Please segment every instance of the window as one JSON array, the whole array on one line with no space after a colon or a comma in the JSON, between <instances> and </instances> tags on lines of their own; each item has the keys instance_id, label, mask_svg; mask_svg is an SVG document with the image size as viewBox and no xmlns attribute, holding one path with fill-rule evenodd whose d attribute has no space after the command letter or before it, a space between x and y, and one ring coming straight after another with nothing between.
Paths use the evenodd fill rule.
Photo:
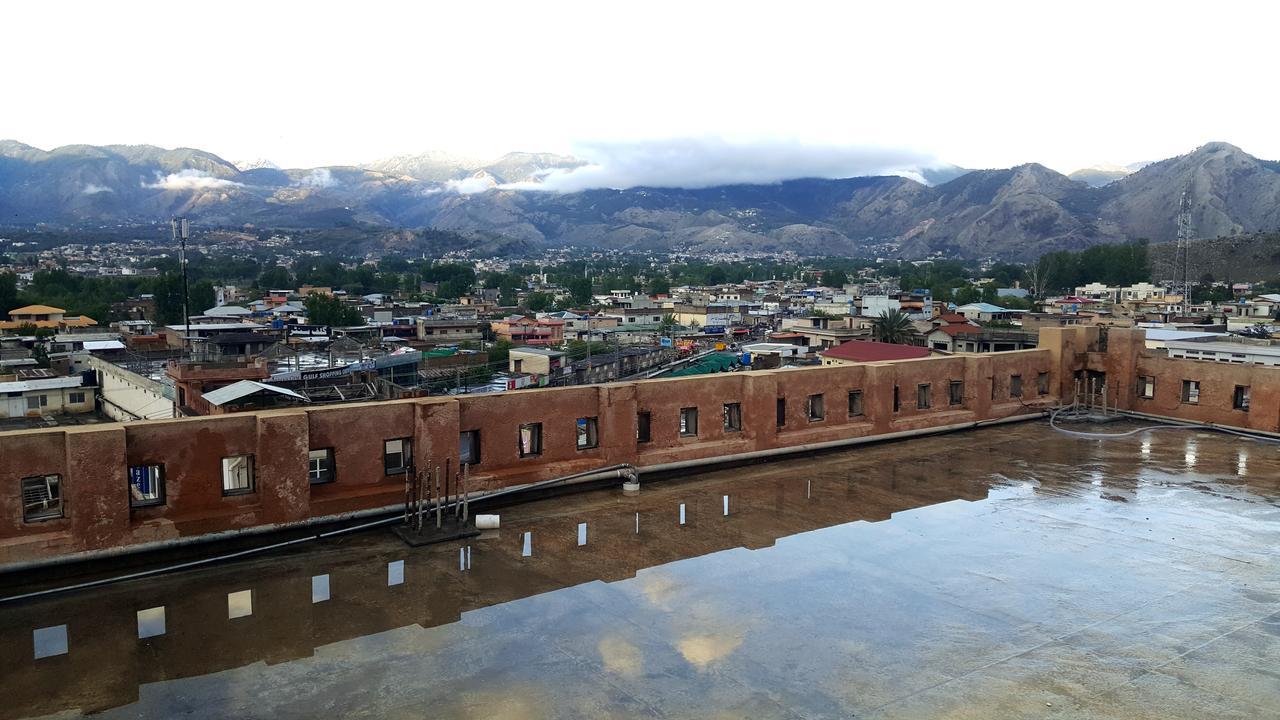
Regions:
<instances>
[{"instance_id":1,"label":"window","mask_svg":"<svg viewBox=\"0 0 1280 720\"><path fill-rule=\"evenodd\" d=\"M70 392L68 395L68 402L71 404L83 404L85 401L85 392Z\"/></svg>"},{"instance_id":2,"label":"window","mask_svg":"<svg viewBox=\"0 0 1280 720\"><path fill-rule=\"evenodd\" d=\"M647 411L637 413L637 431L636 438L638 443L646 443L651 441L651 413Z\"/></svg>"},{"instance_id":3,"label":"window","mask_svg":"<svg viewBox=\"0 0 1280 720\"><path fill-rule=\"evenodd\" d=\"M782 427L786 425L786 398L777 398L775 408L776 424L778 427Z\"/></svg>"},{"instance_id":4,"label":"window","mask_svg":"<svg viewBox=\"0 0 1280 720\"><path fill-rule=\"evenodd\" d=\"M63 517L63 508L60 487L60 475L54 474L24 478L21 482L21 489L23 508L23 518L25 522L32 522L48 520Z\"/></svg>"},{"instance_id":5,"label":"window","mask_svg":"<svg viewBox=\"0 0 1280 720\"><path fill-rule=\"evenodd\" d=\"M740 403L726 403L723 408L723 427L726 432L736 432L742 430L742 420L741 407Z\"/></svg>"},{"instance_id":6,"label":"window","mask_svg":"<svg viewBox=\"0 0 1280 720\"><path fill-rule=\"evenodd\" d=\"M1242 386L1238 385L1234 387L1233 398L1233 409L1240 410L1248 412L1250 404L1250 386Z\"/></svg>"},{"instance_id":7,"label":"window","mask_svg":"<svg viewBox=\"0 0 1280 720\"><path fill-rule=\"evenodd\" d=\"M931 405L931 388L930 384L919 384L917 388L917 409L929 409Z\"/></svg>"},{"instance_id":8,"label":"window","mask_svg":"<svg viewBox=\"0 0 1280 720\"><path fill-rule=\"evenodd\" d=\"M895 414L900 411L900 390L898 385L894 385L892 395L892 410Z\"/></svg>"},{"instance_id":9,"label":"window","mask_svg":"<svg viewBox=\"0 0 1280 720\"><path fill-rule=\"evenodd\" d=\"M308 471L309 484L321 484L331 482L335 479L334 452L331 448L309 450Z\"/></svg>"},{"instance_id":10,"label":"window","mask_svg":"<svg viewBox=\"0 0 1280 720\"><path fill-rule=\"evenodd\" d=\"M959 406L963 404L964 400L964 385L963 381L954 380L949 382L949 405L954 406Z\"/></svg>"},{"instance_id":11,"label":"window","mask_svg":"<svg viewBox=\"0 0 1280 720\"><path fill-rule=\"evenodd\" d=\"M522 458L541 455L543 449L542 430L542 423L527 423L519 426L518 444L519 456Z\"/></svg>"},{"instance_id":12,"label":"window","mask_svg":"<svg viewBox=\"0 0 1280 720\"><path fill-rule=\"evenodd\" d=\"M807 407L807 416L810 421L819 421L825 419L824 397L821 393L808 396Z\"/></svg>"},{"instance_id":13,"label":"window","mask_svg":"<svg viewBox=\"0 0 1280 720\"><path fill-rule=\"evenodd\" d=\"M1182 385L1182 392L1181 399L1183 403L1194 404L1198 404L1200 393L1200 381L1183 380Z\"/></svg>"},{"instance_id":14,"label":"window","mask_svg":"<svg viewBox=\"0 0 1280 720\"><path fill-rule=\"evenodd\" d=\"M254 489L253 466L253 455L239 455L222 458L222 490L224 496L252 493Z\"/></svg>"},{"instance_id":15,"label":"window","mask_svg":"<svg viewBox=\"0 0 1280 720\"><path fill-rule=\"evenodd\" d=\"M131 466L128 468L130 507L145 507L159 505L163 505L165 501L163 465L157 464Z\"/></svg>"},{"instance_id":16,"label":"window","mask_svg":"<svg viewBox=\"0 0 1280 720\"><path fill-rule=\"evenodd\" d=\"M849 417L857 417L863 415L863 393L859 390L848 392L848 413Z\"/></svg>"},{"instance_id":17,"label":"window","mask_svg":"<svg viewBox=\"0 0 1280 720\"><path fill-rule=\"evenodd\" d=\"M481 463L481 438L479 430L471 430L460 432L459 459L460 465L475 465Z\"/></svg>"},{"instance_id":18,"label":"window","mask_svg":"<svg viewBox=\"0 0 1280 720\"><path fill-rule=\"evenodd\" d=\"M583 417L576 420L576 446L578 450L583 450L597 448L599 444L598 439L598 418L594 417Z\"/></svg>"},{"instance_id":19,"label":"window","mask_svg":"<svg viewBox=\"0 0 1280 720\"><path fill-rule=\"evenodd\" d=\"M398 438L384 441L384 471L386 475L405 474L412 464L412 440L408 438Z\"/></svg>"},{"instance_id":20,"label":"window","mask_svg":"<svg viewBox=\"0 0 1280 720\"><path fill-rule=\"evenodd\" d=\"M1010 379L1010 397L1015 398L1022 398L1022 379L1021 375L1012 375Z\"/></svg>"},{"instance_id":21,"label":"window","mask_svg":"<svg viewBox=\"0 0 1280 720\"><path fill-rule=\"evenodd\" d=\"M1049 394L1049 374L1046 372L1040 372L1037 376L1037 394L1040 396L1044 396Z\"/></svg>"},{"instance_id":22,"label":"window","mask_svg":"<svg viewBox=\"0 0 1280 720\"><path fill-rule=\"evenodd\" d=\"M1154 376L1139 376L1137 386L1137 394L1139 398L1150 399L1154 398L1155 384L1155 380Z\"/></svg>"},{"instance_id":23,"label":"window","mask_svg":"<svg viewBox=\"0 0 1280 720\"><path fill-rule=\"evenodd\" d=\"M26 402L27 410L37 410L44 404L45 398L43 395L35 395L26 397Z\"/></svg>"},{"instance_id":24,"label":"window","mask_svg":"<svg viewBox=\"0 0 1280 720\"><path fill-rule=\"evenodd\" d=\"M679 434L683 437L692 437L698 435L698 410L695 406L688 408L682 408L680 411L680 417Z\"/></svg>"}]
</instances>

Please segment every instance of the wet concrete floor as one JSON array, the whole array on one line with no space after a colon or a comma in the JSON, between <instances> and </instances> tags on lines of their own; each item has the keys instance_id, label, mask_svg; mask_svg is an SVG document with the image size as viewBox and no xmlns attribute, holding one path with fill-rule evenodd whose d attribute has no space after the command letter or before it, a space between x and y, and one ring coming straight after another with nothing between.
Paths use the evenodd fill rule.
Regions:
<instances>
[{"instance_id":1,"label":"wet concrete floor","mask_svg":"<svg viewBox=\"0 0 1280 720\"><path fill-rule=\"evenodd\" d=\"M105 718L950 718L1278 718L1280 707L1280 446L1215 434L1167 429L1105 442L1066 437L1036 422L725 470L649 485L635 498L607 489L503 509L502 530L450 545L410 549L384 530L214 568L0 607L0 718L100 714Z\"/></svg>"}]
</instances>

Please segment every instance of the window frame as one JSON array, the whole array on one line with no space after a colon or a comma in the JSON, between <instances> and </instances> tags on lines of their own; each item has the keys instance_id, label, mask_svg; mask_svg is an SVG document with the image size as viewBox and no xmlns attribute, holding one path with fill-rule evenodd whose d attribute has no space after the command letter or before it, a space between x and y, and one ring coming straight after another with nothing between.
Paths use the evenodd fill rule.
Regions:
<instances>
[{"instance_id":1,"label":"window frame","mask_svg":"<svg viewBox=\"0 0 1280 720\"><path fill-rule=\"evenodd\" d=\"M1046 396L1049 394L1050 382L1050 376L1048 372L1039 372L1036 379L1037 385L1037 396Z\"/></svg>"},{"instance_id":2,"label":"window frame","mask_svg":"<svg viewBox=\"0 0 1280 720\"><path fill-rule=\"evenodd\" d=\"M698 406L682 407L679 412L679 437L698 437Z\"/></svg>"},{"instance_id":3,"label":"window frame","mask_svg":"<svg viewBox=\"0 0 1280 720\"><path fill-rule=\"evenodd\" d=\"M636 439L637 444L642 444L652 442L652 413L646 410L637 412Z\"/></svg>"},{"instance_id":4,"label":"window frame","mask_svg":"<svg viewBox=\"0 0 1280 720\"><path fill-rule=\"evenodd\" d=\"M470 430L460 430L459 435L459 466L468 465L479 465L482 461L482 434L480 428Z\"/></svg>"},{"instance_id":5,"label":"window frame","mask_svg":"<svg viewBox=\"0 0 1280 720\"><path fill-rule=\"evenodd\" d=\"M736 402L732 403L725 403L723 406L723 430L726 432L741 432L743 428L741 403Z\"/></svg>"},{"instance_id":6,"label":"window frame","mask_svg":"<svg viewBox=\"0 0 1280 720\"><path fill-rule=\"evenodd\" d=\"M917 386L917 410L926 410L931 409L931 383L919 383Z\"/></svg>"},{"instance_id":7,"label":"window frame","mask_svg":"<svg viewBox=\"0 0 1280 720\"><path fill-rule=\"evenodd\" d=\"M599 448L599 425L598 416L578 417L575 422L575 446L578 451L590 450Z\"/></svg>"},{"instance_id":8,"label":"window frame","mask_svg":"<svg viewBox=\"0 0 1280 720\"><path fill-rule=\"evenodd\" d=\"M1138 375L1136 391L1138 399L1153 399L1155 395L1156 381L1156 377L1151 375Z\"/></svg>"},{"instance_id":9,"label":"window frame","mask_svg":"<svg viewBox=\"0 0 1280 720\"><path fill-rule=\"evenodd\" d=\"M847 402L847 413L850 418L865 416L864 397L863 389L848 391Z\"/></svg>"},{"instance_id":10,"label":"window frame","mask_svg":"<svg viewBox=\"0 0 1280 720\"><path fill-rule=\"evenodd\" d=\"M44 522L65 518L64 494L61 487L62 479L61 474L52 473L21 478L20 483L20 497L22 506L23 524L30 523ZM46 492L45 509L31 513L28 507L26 498L28 485L35 486L36 483L42 483ZM52 509L48 507L56 495L56 507ZM50 492L50 480L54 481Z\"/></svg>"},{"instance_id":11,"label":"window frame","mask_svg":"<svg viewBox=\"0 0 1280 720\"><path fill-rule=\"evenodd\" d=\"M1249 412L1251 401L1251 385L1235 385L1233 389L1232 402L1232 409L1245 412Z\"/></svg>"},{"instance_id":12,"label":"window frame","mask_svg":"<svg viewBox=\"0 0 1280 720\"><path fill-rule=\"evenodd\" d=\"M384 439L383 443L384 447L383 454L384 476L402 475L408 473L413 461L413 437L400 437L398 438ZM393 466L387 461L393 455L399 455L399 465ZM389 444L394 442L400 443L400 447L395 453L389 452Z\"/></svg>"},{"instance_id":13,"label":"window frame","mask_svg":"<svg viewBox=\"0 0 1280 720\"><path fill-rule=\"evenodd\" d=\"M82 404L86 402L86 393L83 391L70 391L67 396L67 404ZM75 398L79 395L79 399Z\"/></svg>"},{"instance_id":14,"label":"window frame","mask_svg":"<svg viewBox=\"0 0 1280 720\"><path fill-rule=\"evenodd\" d=\"M806 416L809 422L820 422L825 420L825 395L822 393L808 395L806 403Z\"/></svg>"},{"instance_id":15,"label":"window frame","mask_svg":"<svg viewBox=\"0 0 1280 720\"><path fill-rule=\"evenodd\" d=\"M141 463L136 465L130 465L127 469L127 478L129 505L131 509L161 506L166 505L165 476L164 463ZM152 470L157 470L154 477L150 478L158 486L158 493L157 497L137 499L134 493L135 488L134 477L135 469Z\"/></svg>"},{"instance_id":16,"label":"window frame","mask_svg":"<svg viewBox=\"0 0 1280 720\"><path fill-rule=\"evenodd\" d=\"M518 458L538 457L544 452L543 439L543 430L541 421L540 422L522 423L518 426L517 437ZM530 440L528 452L524 440L526 427L530 430Z\"/></svg>"},{"instance_id":17,"label":"window frame","mask_svg":"<svg viewBox=\"0 0 1280 720\"><path fill-rule=\"evenodd\" d=\"M1185 379L1182 382L1182 386L1180 398L1180 402L1186 404L1199 404L1201 392L1200 381Z\"/></svg>"},{"instance_id":18,"label":"window frame","mask_svg":"<svg viewBox=\"0 0 1280 720\"><path fill-rule=\"evenodd\" d=\"M785 427L787 423L787 401L785 397L777 397L775 403L775 426L779 428Z\"/></svg>"},{"instance_id":19,"label":"window frame","mask_svg":"<svg viewBox=\"0 0 1280 720\"><path fill-rule=\"evenodd\" d=\"M323 448L313 448L308 450L308 479L309 485L319 485L335 482L336 475L335 451L331 446ZM327 466L319 470L318 476L312 476L315 471L312 464L318 459L313 455L316 453L325 453L322 458Z\"/></svg>"},{"instance_id":20,"label":"window frame","mask_svg":"<svg viewBox=\"0 0 1280 720\"><path fill-rule=\"evenodd\" d=\"M948 388L948 405L951 407L963 406L964 402L964 380L950 380Z\"/></svg>"},{"instance_id":21,"label":"window frame","mask_svg":"<svg viewBox=\"0 0 1280 720\"><path fill-rule=\"evenodd\" d=\"M1012 398L1017 398L1019 399L1023 397L1023 387L1021 374L1010 374L1009 397Z\"/></svg>"},{"instance_id":22,"label":"window frame","mask_svg":"<svg viewBox=\"0 0 1280 720\"><path fill-rule=\"evenodd\" d=\"M253 494L256 490L255 459L253 454L238 454L240 455L224 456L221 462L221 488L223 497L228 497ZM246 460L244 470L247 475L247 484L243 487L228 487L228 472L233 469L229 467L229 461L235 461L241 459Z\"/></svg>"}]
</instances>

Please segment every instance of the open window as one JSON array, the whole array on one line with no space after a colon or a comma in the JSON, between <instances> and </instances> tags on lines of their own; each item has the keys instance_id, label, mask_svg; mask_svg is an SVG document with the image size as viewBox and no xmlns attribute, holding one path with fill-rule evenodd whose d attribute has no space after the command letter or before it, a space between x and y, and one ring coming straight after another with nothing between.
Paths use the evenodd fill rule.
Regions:
<instances>
[{"instance_id":1,"label":"open window","mask_svg":"<svg viewBox=\"0 0 1280 720\"><path fill-rule=\"evenodd\" d=\"M740 403L725 403L723 409L723 429L727 432L736 432L742 430L742 413Z\"/></svg>"},{"instance_id":2,"label":"open window","mask_svg":"<svg viewBox=\"0 0 1280 720\"><path fill-rule=\"evenodd\" d=\"M637 433L636 435L637 443L647 443L651 441L651 413L647 411L637 412Z\"/></svg>"},{"instance_id":3,"label":"open window","mask_svg":"<svg viewBox=\"0 0 1280 720\"><path fill-rule=\"evenodd\" d=\"M481 430L469 430L460 432L459 443L459 459L460 465L478 465L481 461Z\"/></svg>"},{"instance_id":4,"label":"open window","mask_svg":"<svg viewBox=\"0 0 1280 720\"><path fill-rule=\"evenodd\" d=\"M541 455L543 450L542 423L527 423L519 426L518 443L519 457L523 458Z\"/></svg>"},{"instance_id":5,"label":"open window","mask_svg":"<svg viewBox=\"0 0 1280 720\"><path fill-rule=\"evenodd\" d=\"M689 407L680 409L680 417L679 434L683 437L695 437L698 433L698 409L695 407Z\"/></svg>"},{"instance_id":6,"label":"open window","mask_svg":"<svg viewBox=\"0 0 1280 720\"><path fill-rule=\"evenodd\" d=\"M1250 386L1242 385L1235 385L1233 393L1233 409L1248 412L1250 404Z\"/></svg>"},{"instance_id":7,"label":"open window","mask_svg":"<svg viewBox=\"0 0 1280 720\"><path fill-rule=\"evenodd\" d=\"M160 464L147 464L128 467L130 506L134 508L162 505L165 503L164 483L164 466Z\"/></svg>"},{"instance_id":8,"label":"open window","mask_svg":"<svg viewBox=\"0 0 1280 720\"><path fill-rule=\"evenodd\" d=\"M227 496L253 493L254 489L253 455L238 455L222 458L222 495Z\"/></svg>"},{"instance_id":9,"label":"open window","mask_svg":"<svg viewBox=\"0 0 1280 720\"><path fill-rule=\"evenodd\" d=\"M598 417L584 417L576 419L576 449L583 450L598 448L599 444L598 433Z\"/></svg>"},{"instance_id":10,"label":"open window","mask_svg":"<svg viewBox=\"0 0 1280 720\"><path fill-rule=\"evenodd\" d=\"M398 438L384 441L384 471L386 475L405 474L412 464L412 438Z\"/></svg>"},{"instance_id":11,"label":"open window","mask_svg":"<svg viewBox=\"0 0 1280 720\"><path fill-rule=\"evenodd\" d=\"M1200 396L1200 381L1184 380L1182 384L1181 402L1189 404L1198 404Z\"/></svg>"},{"instance_id":12,"label":"open window","mask_svg":"<svg viewBox=\"0 0 1280 720\"><path fill-rule=\"evenodd\" d=\"M1139 376L1137 384L1137 397L1144 399L1150 399L1154 398L1155 386L1156 381L1154 376Z\"/></svg>"},{"instance_id":13,"label":"open window","mask_svg":"<svg viewBox=\"0 0 1280 720\"><path fill-rule=\"evenodd\" d=\"M61 479L60 475L52 474L25 478L21 482L21 490L24 522L35 522L49 520L63 517L63 507L60 483Z\"/></svg>"},{"instance_id":14,"label":"open window","mask_svg":"<svg viewBox=\"0 0 1280 720\"><path fill-rule=\"evenodd\" d=\"M807 416L810 421L822 421L825 417L825 411L824 396L820 394L809 395L807 402Z\"/></svg>"}]
</instances>

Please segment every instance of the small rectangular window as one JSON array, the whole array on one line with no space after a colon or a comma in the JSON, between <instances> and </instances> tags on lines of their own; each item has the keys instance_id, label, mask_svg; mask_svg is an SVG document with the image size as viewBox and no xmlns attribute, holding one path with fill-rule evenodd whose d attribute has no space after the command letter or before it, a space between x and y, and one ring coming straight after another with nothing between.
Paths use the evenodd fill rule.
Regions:
<instances>
[{"instance_id":1,"label":"small rectangular window","mask_svg":"<svg viewBox=\"0 0 1280 720\"><path fill-rule=\"evenodd\" d=\"M478 465L481 461L481 439L480 430L460 431L459 460L460 465Z\"/></svg>"},{"instance_id":2,"label":"small rectangular window","mask_svg":"<svg viewBox=\"0 0 1280 720\"><path fill-rule=\"evenodd\" d=\"M860 389L848 392L848 417L855 417L862 416L864 412L863 407L863 393Z\"/></svg>"},{"instance_id":3,"label":"small rectangular window","mask_svg":"<svg viewBox=\"0 0 1280 720\"><path fill-rule=\"evenodd\" d=\"M689 407L680 409L680 417L679 434L683 437L695 437L698 433L698 409L695 407Z\"/></svg>"},{"instance_id":4,"label":"small rectangular window","mask_svg":"<svg viewBox=\"0 0 1280 720\"><path fill-rule=\"evenodd\" d=\"M309 449L308 472L309 484L321 484L331 482L335 479L334 454L333 448Z\"/></svg>"},{"instance_id":5,"label":"small rectangular window","mask_svg":"<svg viewBox=\"0 0 1280 720\"><path fill-rule=\"evenodd\" d=\"M1139 376L1137 386L1137 394L1139 398L1148 399L1154 398L1155 384L1155 376Z\"/></svg>"},{"instance_id":6,"label":"small rectangular window","mask_svg":"<svg viewBox=\"0 0 1280 720\"><path fill-rule=\"evenodd\" d=\"M786 418L787 414L786 409L786 398L776 398L775 417L777 427L784 427L786 424Z\"/></svg>"},{"instance_id":7,"label":"small rectangular window","mask_svg":"<svg viewBox=\"0 0 1280 720\"><path fill-rule=\"evenodd\" d=\"M1182 384L1182 394L1181 398L1183 403L1192 404L1198 404L1200 393L1200 381L1184 380Z\"/></svg>"},{"instance_id":8,"label":"small rectangular window","mask_svg":"<svg viewBox=\"0 0 1280 720\"><path fill-rule=\"evenodd\" d=\"M1040 372L1037 376L1037 394L1040 396L1044 396L1049 394L1049 374L1046 372Z\"/></svg>"},{"instance_id":9,"label":"small rectangular window","mask_svg":"<svg viewBox=\"0 0 1280 720\"><path fill-rule=\"evenodd\" d=\"M254 489L253 462L253 455L240 455L222 458L222 494L226 496L252 493Z\"/></svg>"},{"instance_id":10,"label":"small rectangular window","mask_svg":"<svg viewBox=\"0 0 1280 720\"><path fill-rule=\"evenodd\" d=\"M412 438L398 438L384 441L384 474L389 475L403 474L408 472L413 460L412 451Z\"/></svg>"},{"instance_id":11,"label":"small rectangular window","mask_svg":"<svg viewBox=\"0 0 1280 720\"><path fill-rule=\"evenodd\" d=\"M34 395L26 397L26 406L27 410L39 410L43 396L36 396Z\"/></svg>"},{"instance_id":12,"label":"small rectangular window","mask_svg":"<svg viewBox=\"0 0 1280 720\"><path fill-rule=\"evenodd\" d=\"M917 388L917 409L929 409L931 405L931 388L930 384L919 384Z\"/></svg>"},{"instance_id":13,"label":"small rectangular window","mask_svg":"<svg viewBox=\"0 0 1280 720\"><path fill-rule=\"evenodd\" d=\"M807 416L810 421L822 421L825 417L824 397L821 393L808 396L807 405Z\"/></svg>"},{"instance_id":14,"label":"small rectangular window","mask_svg":"<svg viewBox=\"0 0 1280 720\"><path fill-rule=\"evenodd\" d=\"M128 468L129 482L130 506L134 508L161 505L165 504L163 465L157 464L131 466Z\"/></svg>"},{"instance_id":15,"label":"small rectangular window","mask_svg":"<svg viewBox=\"0 0 1280 720\"><path fill-rule=\"evenodd\" d=\"M543 449L542 428L542 423L528 423L519 425L518 443L519 457L523 458L540 455Z\"/></svg>"},{"instance_id":16,"label":"small rectangular window","mask_svg":"<svg viewBox=\"0 0 1280 720\"><path fill-rule=\"evenodd\" d=\"M742 422L741 407L740 403L725 403L723 410L723 427L726 432L736 432L742 430Z\"/></svg>"},{"instance_id":17,"label":"small rectangular window","mask_svg":"<svg viewBox=\"0 0 1280 720\"><path fill-rule=\"evenodd\" d=\"M1012 375L1010 379L1010 397L1014 398L1018 398L1022 397L1022 379L1021 375Z\"/></svg>"},{"instance_id":18,"label":"small rectangular window","mask_svg":"<svg viewBox=\"0 0 1280 720\"><path fill-rule=\"evenodd\" d=\"M83 404L85 401L85 392L70 392L68 395L68 402L71 404Z\"/></svg>"},{"instance_id":19,"label":"small rectangular window","mask_svg":"<svg viewBox=\"0 0 1280 720\"><path fill-rule=\"evenodd\" d=\"M900 389L898 385L894 385L892 391L892 411L897 414L900 410L901 405L900 400Z\"/></svg>"},{"instance_id":20,"label":"small rectangular window","mask_svg":"<svg viewBox=\"0 0 1280 720\"><path fill-rule=\"evenodd\" d=\"M54 474L24 478L21 482L21 490L24 522L33 522L54 519L63 517L63 508L60 484L60 475Z\"/></svg>"},{"instance_id":21,"label":"small rectangular window","mask_svg":"<svg viewBox=\"0 0 1280 720\"><path fill-rule=\"evenodd\" d=\"M949 405L954 406L958 406L963 405L964 399L964 385L963 381L954 380L949 382Z\"/></svg>"},{"instance_id":22,"label":"small rectangular window","mask_svg":"<svg viewBox=\"0 0 1280 720\"><path fill-rule=\"evenodd\" d=\"M599 445L598 436L598 418L594 417L585 417L576 419L576 446L578 450L596 449Z\"/></svg>"},{"instance_id":23,"label":"small rectangular window","mask_svg":"<svg viewBox=\"0 0 1280 720\"><path fill-rule=\"evenodd\" d=\"M651 442L651 413L647 411L637 412L637 433L636 438L638 443L646 443Z\"/></svg>"},{"instance_id":24,"label":"small rectangular window","mask_svg":"<svg viewBox=\"0 0 1280 720\"><path fill-rule=\"evenodd\" d=\"M1233 398L1233 409L1248 412L1250 404L1250 386L1244 386L1238 385L1234 387Z\"/></svg>"}]
</instances>

